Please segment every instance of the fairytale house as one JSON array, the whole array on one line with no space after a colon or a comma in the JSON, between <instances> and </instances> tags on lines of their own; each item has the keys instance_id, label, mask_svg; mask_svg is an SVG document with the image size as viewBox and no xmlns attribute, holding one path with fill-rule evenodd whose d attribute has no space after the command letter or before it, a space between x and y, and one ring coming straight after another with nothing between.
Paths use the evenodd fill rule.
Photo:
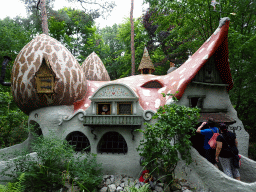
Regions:
<instances>
[{"instance_id":1,"label":"fairytale house","mask_svg":"<svg viewBox=\"0 0 256 192\"><path fill-rule=\"evenodd\" d=\"M235 191L234 185L243 187L244 191L251 191L256 188L256 183L250 183L256 181L256 163L247 158L249 138L230 101L228 92L232 89L233 83L229 66L228 53L228 38L229 18L223 18L220 22L219 26L209 39L182 65L178 68L170 68L168 75L158 76L152 75L154 68L146 49L139 69L142 74L111 81L103 64L97 55L93 52L84 62L81 67L72 55L61 43L46 35L42 34L38 36L26 45L19 53L14 64L12 74L12 89L14 100L22 111L29 115L29 123L37 127L37 133L46 136L53 132L59 137L67 140L76 147L76 151L84 150L97 154L97 161L103 164L104 174L126 174L131 176L138 177L141 170L139 154L136 149L143 137L142 133L133 131L137 129L144 129L144 122L154 123L151 118L159 107L174 102L170 96L162 97L162 93L169 93L174 94L179 91L176 95L179 105L201 108L201 122L212 116L218 122L224 122L230 125L230 129L235 131L239 144L239 151L243 156L242 160L244 164L241 169L241 178L249 183L236 181L228 177L205 160L200 154L203 145L201 136L194 136L192 140L193 146L192 151L193 163L188 166L181 161L177 169L177 175L186 178L195 183L200 187L214 191L220 189L229 182L229 189ZM23 148L30 144L31 136L24 143L0 150L0 153L8 155L11 150ZM214 178L214 182L210 182Z\"/></svg>"}]
</instances>

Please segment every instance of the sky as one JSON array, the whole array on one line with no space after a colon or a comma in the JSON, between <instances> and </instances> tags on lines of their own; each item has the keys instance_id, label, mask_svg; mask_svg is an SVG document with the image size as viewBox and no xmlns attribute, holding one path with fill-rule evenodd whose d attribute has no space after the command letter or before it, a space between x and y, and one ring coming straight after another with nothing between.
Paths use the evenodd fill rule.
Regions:
<instances>
[{"instance_id":1,"label":"sky","mask_svg":"<svg viewBox=\"0 0 256 192\"><path fill-rule=\"evenodd\" d=\"M129 17L130 17L131 1L132 0L114 0L117 6L116 6L110 14L110 15L106 20L102 18L99 18L95 20L96 22L96 26L98 26L102 28L106 26L111 26L116 23L118 24L123 22L124 18ZM8 16L12 18L16 17L17 16L26 17L26 10L24 4L21 0L1 0L0 13L0 19L2 19ZM149 5L141 5L143 4L143 0L134 0L134 6L133 17L136 18L140 17L142 15L143 11L147 9ZM57 10L62 8L66 6L66 7L70 7L78 9L82 9L82 8L79 3L68 3L67 0L55 0L54 7L53 9Z\"/></svg>"}]
</instances>

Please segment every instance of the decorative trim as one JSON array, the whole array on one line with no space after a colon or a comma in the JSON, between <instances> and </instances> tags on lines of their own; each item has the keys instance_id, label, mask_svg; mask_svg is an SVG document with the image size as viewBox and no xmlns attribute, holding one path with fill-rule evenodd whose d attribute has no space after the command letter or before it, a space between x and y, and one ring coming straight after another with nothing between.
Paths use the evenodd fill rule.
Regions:
<instances>
[{"instance_id":1,"label":"decorative trim","mask_svg":"<svg viewBox=\"0 0 256 192\"><path fill-rule=\"evenodd\" d=\"M134 133L134 128L131 128L132 139L134 142L134 136L135 138Z\"/></svg>"},{"instance_id":2,"label":"decorative trim","mask_svg":"<svg viewBox=\"0 0 256 192\"><path fill-rule=\"evenodd\" d=\"M68 121L72 119L72 118L78 114L79 114L78 117L79 120L82 121L84 120L84 115L85 117L86 113L84 110L80 109L72 115L63 117L60 121L59 126L64 122L62 121Z\"/></svg>"},{"instance_id":3,"label":"decorative trim","mask_svg":"<svg viewBox=\"0 0 256 192\"><path fill-rule=\"evenodd\" d=\"M153 116L156 112L152 110L146 110L143 112L143 116L144 120L148 121L152 119Z\"/></svg>"},{"instance_id":4,"label":"decorative trim","mask_svg":"<svg viewBox=\"0 0 256 192\"><path fill-rule=\"evenodd\" d=\"M97 140L97 135L94 133L95 129L94 127L89 127L91 128L91 132L94 136L94 139ZM84 126L86 126L85 123Z\"/></svg>"},{"instance_id":5,"label":"decorative trim","mask_svg":"<svg viewBox=\"0 0 256 192\"><path fill-rule=\"evenodd\" d=\"M137 125L141 126L143 120L141 115L88 115L84 117L84 124L87 125L102 125L107 126L105 125L117 126L115 125L122 126L128 125L137 126Z\"/></svg>"},{"instance_id":6,"label":"decorative trim","mask_svg":"<svg viewBox=\"0 0 256 192\"><path fill-rule=\"evenodd\" d=\"M90 99L91 101L95 101L95 102L99 100L103 101L110 100L117 100L121 99L125 100L129 99L130 100L138 100L139 98L135 92L128 86L122 83L107 83L99 88L92 96Z\"/></svg>"}]
</instances>

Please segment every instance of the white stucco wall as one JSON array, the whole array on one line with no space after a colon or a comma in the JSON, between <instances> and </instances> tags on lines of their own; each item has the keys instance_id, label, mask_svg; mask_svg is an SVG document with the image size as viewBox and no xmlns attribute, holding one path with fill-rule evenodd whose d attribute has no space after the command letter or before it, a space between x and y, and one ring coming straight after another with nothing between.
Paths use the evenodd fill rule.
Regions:
<instances>
[{"instance_id":1,"label":"white stucco wall","mask_svg":"<svg viewBox=\"0 0 256 192\"><path fill-rule=\"evenodd\" d=\"M81 132L86 135L90 143L91 147L91 152L97 155L97 162L102 164L104 174L125 174L134 177L138 177L142 169L139 162L140 158L139 153L136 149L138 146L142 136L141 132L133 132L134 136L134 141L132 138L131 130L130 126L105 126L96 126L92 135L90 126L83 126L83 122L79 120L78 115L76 115L68 121L61 121L64 117L73 115L72 111L72 107L64 106L55 106L36 110L31 113L29 117L29 121L32 120L39 124L42 130L44 137L53 132L62 139L66 139L68 135L72 132L77 131ZM98 153L97 149L99 144L100 140L104 134L111 131L117 132L123 136L127 144L128 148L128 152L125 154L114 154ZM97 135L97 139L94 139L94 135ZM60 126L60 122L62 122Z\"/></svg>"},{"instance_id":2,"label":"white stucco wall","mask_svg":"<svg viewBox=\"0 0 256 192\"><path fill-rule=\"evenodd\" d=\"M231 178L218 169L204 158L193 148L191 148L191 154L193 161L190 165L186 165L184 161L180 160L175 171L177 177L185 179L194 184L194 187L196 187L196 191L202 191L200 190L215 192L221 192L219 191L228 192L252 192L256 191L256 166L255 162L243 156L242 157L242 165L239 170L241 175L241 181Z\"/></svg>"},{"instance_id":3,"label":"white stucco wall","mask_svg":"<svg viewBox=\"0 0 256 192\"><path fill-rule=\"evenodd\" d=\"M227 113L226 114L232 118L237 122L231 125L231 126L236 127L240 127L242 128L235 131L235 132L237 136L239 153L247 157L248 155L249 138L249 134L245 131L242 121L238 118L237 113L232 104L230 100L229 95L226 90L226 87L207 86L205 85L195 85L191 83L190 83L186 89L181 99L179 100L178 104L181 105L189 106L189 101L187 97L187 96L194 95L206 95L205 99L204 97L203 108L211 109L209 108L227 109ZM231 131L233 130L228 129Z\"/></svg>"}]
</instances>

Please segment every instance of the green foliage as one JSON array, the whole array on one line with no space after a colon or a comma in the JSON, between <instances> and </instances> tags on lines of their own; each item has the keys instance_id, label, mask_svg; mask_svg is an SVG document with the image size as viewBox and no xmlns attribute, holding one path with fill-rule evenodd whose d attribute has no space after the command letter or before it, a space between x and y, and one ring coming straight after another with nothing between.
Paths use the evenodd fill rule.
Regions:
<instances>
[{"instance_id":1,"label":"green foliage","mask_svg":"<svg viewBox=\"0 0 256 192\"><path fill-rule=\"evenodd\" d=\"M26 191L54 191L58 190L63 187L65 183L69 183L73 185L78 185L81 189L85 189L87 191L91 191L99 185L102 180L101 174L101 170L100 165L96 163L96 155L88 154L85 157L81 154L75 154L73 148L64 139L64 141L55 137L53 133L51 136L44 138L34 135L35 139L32 145L32 151L37 152L37 157L33 157L27 154L29 153L25 151L21 154L21 156L14 160L14 170L9 174L6 172L13 166L10 162L5 170L0 174L8 176L13 178L13 182L16 182L18 177L23 173L25 173L25 177L23 183Z\"/></svg>"},{"instance_id":2,"label":"green foliage","mask_svg":"<svg viewBox=\"0 0 256 192\"><path fill-rule=\"evenodd\" d=\"M255 154L256 148L256 143L250 143L249 146L248 157L253 160L256 161L256 152Z\"/></svg>"},{"instance_id":3,"label":"green foliage","mask_svg":"<svg viewBox=\"0 0 256 192\"><path fill-rule=\"evenodd\" d=\"M230 92L230 97L231 101L238 113L238 117L242 120L246 130L250 133L250 141L255 143L256 137L251 130L256 128L255 118L256 110L256 103L254 98L256 94L255 79L256 78L254 72L256 70L255 66L256 58L255 54L256 48L256 32L255 28L256 22L256 3L252 0L245 0L241 1L237 0L221 1L221 8L222 12L220 16L220 4L216 5L216 10L210 5L211 1L207 0L179 1L181 0L162 0L158 1L154 0L144 0L151 4L150 11L153 13L150 20L153 26L157 26L157 30L152 32L157 36L161 31L171 33L168 37L164 39L165 43L175 47L175 43L180 42L183 43L170 53L178 53L186 50L187 51L193 54L214 31L218 26L220 17L230 17L230 22L228 40L230 65L232 77L233 77L234 87Z\"/></svg>"},{"instance_id":4,"label":"green foliage","mask_svg":"<svg viewBox=\"0 0 256 192\"><path fill-rule=\"evenodd\" d=\"M103 62L106 66L106 68L110 76L111 80L114 80L119 78L121 74L122 66L121 68L120 64L117 59L122 53L124 51L125 47L124 43L120 41L117 37L119 28L120 28L120 25L115 24L111 27L106 27L102 29L97 29L97 33L101 36L102 36L102 39L105 46L105 49L99 52L99 56L100 55Z\"/></svg>"},{"instance_id":5,"label":"green foliage","mask_svg":"<svg viewBox=\"0 0 256 192\"><path fill-rule=\"evenodd\" d=\"M80 10L76 10L69 8L64 8L57 11L51 10L49 21L48 19L49 25L49 34L53 37L59 41L77 58L78 58L79 62L83 62L83 59L89 55L92 51L91 48L95 46L95 32L97 28L93 27L94 22L92 16Z\"/></svg>"},{"instance_id":6,"label":"green foliage","mask_svg":"<svg viewBox=\"0 0 256 192\"><path fill-rule=\"evenodd\" d=\"M153 118L158 120L153 124L145 123L146 126L144 130L137 130L143 133L144 137L140 142L140 144L137 150L140 151L140 155L145 158L144 164L150 171L156 170L161 176L162 174L166 175L167 181L171 181L173 178L173 173L179 159L179 153L181 158L181 159L186 161L187 164L191 163L191 158L190 151L191 143L190 138L195 132L194 126L196 125L199 117L199 108L190 108L185 106L181 106L176 104L170 104L159 108ZM172 94L174 100L177 100Z\"/></svg>"},{"instance_id":7,"label":"green foliage","mask_svg":"<svg viewBox=\"0 0 256 192\"><path fill-rule=\"evenodd\" d=\"M70 167L70 174L72 178L75 178L74 181L80 188L82 190L84 190L92 192L102 181L101 169L98 169L99 165L99 164L96 163L96 155L94 154L89 154L91 155L84 159L82 159L82 157L77 158L76 163L71 164Z\"/></svg>"},{"instance_id":8,"label":"green foliage","mask_svg":"<svg viewBox=\"0 0 256 192\"><path fill-rule=\"evenodd\" d=\"M1 107L0 112L0 147L2 148L7 147L23 142L27 137L28 136L27 125L28 116L21 111L16 105L13 100L13 99L12 95L8 92L0 92L0 103Z\"/></svg>"},{"instance_id":9,"label":"green foliage","mask_svg":"<svg viewBox=\"0 0 256 192\"><path fill-rule=\"evenodd\" d=\"M18 181L14 183L8 182L9 183L5 186L6 185L0 185L0 192L22 192L24 191L24 187L22 183L24 182L25 177L25 173L22 173L18 179Z\"/></svg>"},{"instance_id":10,"label":"green foliage","mask_svg":"<svg viewBox=\"0 0 256 192\"><path fill-rule=\"evenodd\" d=\"M138 188L135 187L135 185L128 187L125 188L124 191L121 192L150 192L151 190L150 189L150 185L147 183L145 183L142 187Z\"/></svg>"},{"instance_id":11,"label":"green foliage","mask_svg":"<svg viewBox=\"0 0 256 192\"><path fill-rule=\"evenodd\" d=\"M123 55L119 55L116 59L119 65L118 67L119 71L120 71L118 76L121 78L123 77L130 76L131 72L131 26L129 18L126 18L125 23L121 24L119 29L118 30L117 39L118 39L120 43L124 45ZM144 48L146 44L148 38L144 28L139 19L138 19L134 21L134 38L135 58L135 73L139 75L138 68L140 63L143 55Z\"/></svg>"}]
</instances>

